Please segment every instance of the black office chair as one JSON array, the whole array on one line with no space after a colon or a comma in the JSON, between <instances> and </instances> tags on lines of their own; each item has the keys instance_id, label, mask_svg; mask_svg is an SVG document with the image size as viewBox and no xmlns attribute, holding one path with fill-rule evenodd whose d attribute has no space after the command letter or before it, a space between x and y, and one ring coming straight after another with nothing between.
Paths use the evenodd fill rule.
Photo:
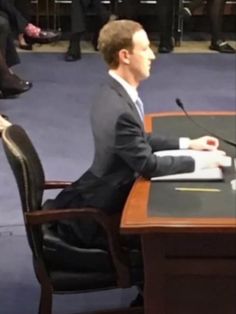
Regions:
<instances>
[{"instance_id":1,"label":"black office chair","mask_svg":"<svg viewBox=\"0 0 236 314\"><path fill-rule=\"evenodd\" d=\"M112 219L97 208L63 209L65 210L48 209L42 205L43 193L45 189L62 188L71 184L71 182L53 181L45 181L44 172L38 155L28 136L22 127L15 125L11 125L4 130L2 134L3 147L10 165L15 176L20 196L28 241L32 251L34 268L37 279L41 286L41 294L38 314L52 314L52 300L53 294L76 293L95 291L113 288L126 288L135 285L142 285L143 277L141 258L139 250L129 250L121 247L119 241L119 225L114 223ZM78 219L82 217L88 217L94 220L101 225L105 232L108 240L108 249L89 248L91 249L81 248L67 243L60 238L56 231L51 228L49 222L67 219ZM128 308L111 312L114 313L143 313L142 308Z\"/></svg>"}]
</instances>

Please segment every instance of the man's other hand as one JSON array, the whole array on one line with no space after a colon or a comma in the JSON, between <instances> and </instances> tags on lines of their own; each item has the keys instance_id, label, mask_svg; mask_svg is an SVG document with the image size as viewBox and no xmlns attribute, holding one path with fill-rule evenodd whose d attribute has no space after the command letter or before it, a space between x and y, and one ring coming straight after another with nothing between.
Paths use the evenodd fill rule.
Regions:
<instances>
[{"instance_id":1,"label":"man's other hand","mask_svg":"<svg viewBox=\"0 0 236 314\"><path fill-rule=\"evenodd\" d=\"M189 143L189 149L200 150L214 150L218 149L219 145L219 141L217 138L210 136L205 136L195 139L191 139Z\"/></svg>"}]
</instances>

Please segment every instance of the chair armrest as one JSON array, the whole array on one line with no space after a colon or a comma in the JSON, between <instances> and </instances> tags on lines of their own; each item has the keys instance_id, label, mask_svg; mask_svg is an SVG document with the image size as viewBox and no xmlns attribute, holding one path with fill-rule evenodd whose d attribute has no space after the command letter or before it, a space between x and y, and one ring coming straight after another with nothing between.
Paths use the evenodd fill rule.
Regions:
<instances>
[{"instance_id":1,"label":"chair armrest","mask_svg":"<svg viewBox=\"0 0 236 314\"><path fill-rule=\"evenodd\" d=\"M95 208L74 208L72 209L53 209L41 210L30 212L25 213L25 217L27 218L27 223L31 225L39 225L47 223L54 221L58 221L68 219L75 219L85 215L96 217L105 216L104 219L108 219L108 216L100 210ZM95 218L96 220L100 218Z\"/></svg>"},{"instance_id":2,"label":"chair armrest","mask_svg":"<svg viewBox=\"0 0 236 314\"><path fill-rule=\"evenodd\" d=\"M40 225L54 221L57 221L69 219L76 219L82 217L88 217L94 219L98 224L102 226L105 231L107 235L109 250L116 270L117 276L117 280L119 287L124 288L129 287L131 283L130 276L129 266L128 261L128 256L122 248L120 244L120 232L119 234L120 226L120 216L112 215L114 216L109 216L99 209L95 208L82 208L78 209L55 209L43 210L25 213L25 219L27 224L31 226Z\"/></svg>"},{"instance_id":3,"label":"chair armrest","mask_svg":"<svg viewBox=\"0 0 236 314\"><path fill-rule=\"evenodd\" d=\"M44 185L44 189L46 190L53 189L60 189L70 186L72 183L72 181L45 181Z\"/></svg>"}]
</instances>

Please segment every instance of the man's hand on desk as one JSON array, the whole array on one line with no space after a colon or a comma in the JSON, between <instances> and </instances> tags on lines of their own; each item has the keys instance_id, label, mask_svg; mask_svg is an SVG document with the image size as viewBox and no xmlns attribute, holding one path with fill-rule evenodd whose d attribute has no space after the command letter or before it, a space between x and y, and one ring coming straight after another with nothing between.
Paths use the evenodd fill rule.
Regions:
<instances>
[{"instance_id":1,"label":"man's hand on desk","mask_svg":"<svg viewBox=\"0 0 236 314\"><path fill-rule=\"evenodd\" d=\"M195 139L190 139L189 145L189 149L198 150L217 150L219 146L219 141L217 138L210 136L205 136Z\"/></svg>"},{"instance_id":2,"label":"man's hand on desk","mask_svg":"<svg viewBox=\"0 0 236 314\"><path fill-rule=\"evenodd\" d=\"M207 168L226 167L232 166L231 165L231 157L227 156L226 156L225 152L219 150L215 150L210 152L208 153L210 154L205 154L204 158L200 157L201 156L195 158L195 170L197 170Z\"/></svg>"}]
</instances>

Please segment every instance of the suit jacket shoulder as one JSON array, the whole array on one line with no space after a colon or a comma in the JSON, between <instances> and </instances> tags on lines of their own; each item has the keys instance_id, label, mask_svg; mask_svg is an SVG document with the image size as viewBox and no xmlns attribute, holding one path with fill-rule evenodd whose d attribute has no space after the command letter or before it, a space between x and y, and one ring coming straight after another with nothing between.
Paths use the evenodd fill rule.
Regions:
<instances>
[{"instance_id":1,"label":"suit jacket shoulder","mask_svg":"<svg viewBox=\"0 0 236 314\"><path fill-rule=\"evenodd\" d=\"M135 105L130 97L121 84L110 77L107 82L103 84L99 90L94 102L91 113L92 124L95 120L106 119L107 122L111 121L115 122L120 115L126 113L131 115L135 117L142 128L142 122L136 109Z\"/></svg>"}]
</instances>

